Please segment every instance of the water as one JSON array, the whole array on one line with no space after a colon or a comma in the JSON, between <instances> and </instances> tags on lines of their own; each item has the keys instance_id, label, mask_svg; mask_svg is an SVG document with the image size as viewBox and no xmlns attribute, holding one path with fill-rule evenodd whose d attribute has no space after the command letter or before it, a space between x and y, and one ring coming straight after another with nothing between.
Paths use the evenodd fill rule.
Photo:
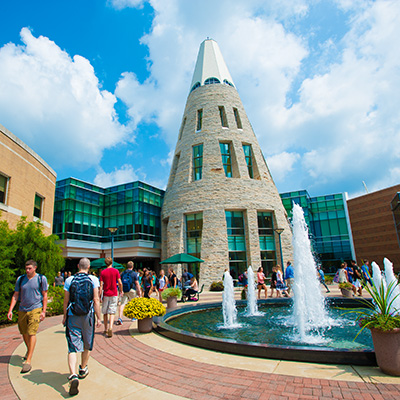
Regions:
<instances>
[{"instance_id":1,"label":"water","mask_svg":"<svg viewBox=\"0 0 400 400\"><path fill-rule=\"evenodd\" d=\"M256 292L256 284L254 276L254 273L251 266L249 266L247 272L248 281L247 300L247 306L245 315L250 317L253 316L260 316L264 314L258 311Z\"/></svg>"},{"instance_id":2,"label":"water","mask_svg":"<svg viewBox=\"0 0 400 400\"><path fill-rule=\"evenodd\" d=\"M297 330L291 307L286 303L276 304L270 303L259 304L258 308L262 316L248 317L245 307L237 307L237 323L241 326L235 329L221 329L221 308L214 308L186 314L170 320L168 324L188 332L217 338L251 343L284 346L294 346L339 349L373 350L371 334L366 329L353 341L360 328L355 320L357 316L353 314L343 315L343 310L329 309L329 318L336 324L319 329L320 336L324 336L324 341L317 341L313 343L298 343Z\"/></svg>"},{"instance_id":3,"label":"water","mask_svg":"<svg viewBox=\"0 0 400 400\"><path fill-rule=\"evenodd\" d=\"M308 234L308 228L304 218L304 214L302 208L298 205L294 203L293 210L293 217L292 221L293 235L294 269L294 299L293 316L299 341L305 343L324 342L324 338L319 329L329 327L333 322L325 308L325 300L320 289L320 283L317 274L316 264L311 251L311 246Z\"/></svg>"},{"instance_id":4,"label":"water","mask_svg":"<svg viewBox=\"0 0 400 400\"><path fill-rule=\"evenodd\" d=\"M227 329L233 329L237 328L241 326L237 321L237 314L236 303L234 297L234 289L233 280L229 272L230 271L225 271L224 276L223 282L224 286L223 299L222 305L223 317L223 323L222 328Z\"/></svg>"}]
</instances>

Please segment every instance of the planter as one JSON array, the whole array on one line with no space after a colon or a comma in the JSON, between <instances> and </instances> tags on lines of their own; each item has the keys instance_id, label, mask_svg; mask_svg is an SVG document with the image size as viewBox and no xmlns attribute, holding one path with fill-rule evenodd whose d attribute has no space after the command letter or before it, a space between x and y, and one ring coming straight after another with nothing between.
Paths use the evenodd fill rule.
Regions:
<instances>
[{"instance_id":1,"label":"planter","mask_svg":"<svg viewBox=\"0 0 400 400\"><path fill-rule=\"evenodd\" d=\"M167 308L170 309L177 308L177 298L176 296L172 296L167 298Z\"/></svg>"},{"instance_id":2,"label":"planter","mask_svg":"<svg viewBox=\"0 0 400 400\"><path fill-rule=\"evenodd\" d=\"M340 289L343 296L346 297L350 298L353 297L353 294L352 290L344 289L342 288Z\"/></svg>"},{"instance_id":3,"label":"planter","mask_svg":"<svg viewBox=\"0 0 400 400\"><path fill-rule=\"evenodd\" d=\"M138 331L141 333L150 333L152 330L152 318L145 318L137 321L138 327Z\"/></svg>"},{"instance_id":4,"label":"planter","mask_svg":"<svg viewBox=\"0 0 400 400\"><path fill-rule=\"evenodd\" d=\"M378 365L381 370L385 373L389 375L396 376L400 376L400 328L385 332L377 329L372 328L371 331L375 353Z\"/></svg>"}]
</instances>

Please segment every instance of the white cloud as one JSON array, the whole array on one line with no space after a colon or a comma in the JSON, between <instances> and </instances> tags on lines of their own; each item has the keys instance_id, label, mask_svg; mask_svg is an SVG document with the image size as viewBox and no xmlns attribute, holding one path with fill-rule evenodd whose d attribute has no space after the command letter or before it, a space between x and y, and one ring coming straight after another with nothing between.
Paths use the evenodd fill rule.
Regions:
<instances>
[{"instance_id":1,"label":"white cloud","mask_svg":"<svg viewBox=\"0 0 400 400\"><path fill-rule=\"evenodd\" d=\"M124 8L142 8L144 3L147 1L145 0L108 0L108 4L109 4L115 8L120 10Z\"/></svg>"},{"instance_id":2,"label":"white cloud","mask_svg":"<svg viewBox=\"0 0 400 400\"><path fill-rule=\"evenodd\" d=\"M267 158L267 163L270 169L272 176L277 180L282 180L286 178L288 174L292 172L296 163L300 158L299 154L295 153L281 152L283 153L273 155Z\"/></svg>"},{"instance_id":3,"label":"white cloud","mask_svg":"<svg viewBox=\"0 0 400 400\"><path fill-rule=\"evenodd\" d=\"M135 171L131 165L125 164L120 169L115 168L112 172L107 173L100 168L94 180L94 184L104 188L121 184L138 180L139 179L137 171Z\"/></svg>"},{"instance_id":4,"label":"white cloud","mask_svg":"<svg viewBox=\"0 0 400 400\"><path fill-rule=\"evenodd\" d=\"M76 55L72 58L48 38L41 36L36 39L26 27L21 32L22 45L18 46L10 43L0 48L0 119L3 125L19 137L35 150L54 168L72 164L83 167L99 164L104 149L109 148L122 141L127 136L127 129L118 122L114 107L117 98L111 93L100 88L99 82L89 61L83 57Z\"/></svg>"}]
</instances>

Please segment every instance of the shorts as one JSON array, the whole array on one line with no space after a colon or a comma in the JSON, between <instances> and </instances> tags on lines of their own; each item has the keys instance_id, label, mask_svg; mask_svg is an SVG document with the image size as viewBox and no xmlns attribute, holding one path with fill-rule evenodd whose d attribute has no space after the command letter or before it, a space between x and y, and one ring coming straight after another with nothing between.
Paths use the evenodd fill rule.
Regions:
<instances>
[{"instance_id":1,"label":"shorts","mask_svg":"<svg viewBox=\"0 0 400 400\"><path fill-rule=\"evenodd\" d=\"M102 310L102 314L109 314L111 315L116 314L118 301L118 296L105 296L103 297Z\"/></svg>"},{"instance_id":2,"label":"shorts","mask_svg":"<svg viewBox=\"0 0 400 400\"><path fill-rule=\"evenodd\" d=\"M66 323L66 335L68 346L68 353L78 353L87 350L91 351L93 348L95 327L95 323L94 312L92 311L85 315L81 316L73 315L68 315Z\"/></svg>"},{"instance_id":3,"label":"shorts","mask_svg":"<svg viewBox=\"0 0 400 400\"><path fill-rule=\"evenodd\" d=\"M355 288L360 288L362 287L361 283L358 279L353 282L353 286L357 287Z\"/></svg>"},{"instance_id":4,"label":"shorts","mask_svg":"<svg viewBox=\"0 0 400 400\"><path fill-rule=\"evenodd\" d=\"M40 315L42 311L42 308L37 308L30 311L18 311L18 325L19 331L22 335L27 334L33 337L37 333L40 321Z\"/></svg>"},{"instance_id":5,"label":"shorts","mask_svg":"<svg viewBox=\"0 0 400 400\"><path fill-rule=\"evenodd\" d=\"M287 278L286 281L288 289L292 289L294 284L294 278Z\"/></svg>"},{"instance_id":6,"label":"shorts","mask_svg":"<svg viewBox=\"0 0 400 400\"><path fill-rule=\"evenodd\" d=\"M128 301L132 300L133 298L137 297L136 291L133 289L132 289L128 292L124 292L122 296L121 295L121 300L120 305L122 306L126 305Z\"/></svg>"}]
</instances>

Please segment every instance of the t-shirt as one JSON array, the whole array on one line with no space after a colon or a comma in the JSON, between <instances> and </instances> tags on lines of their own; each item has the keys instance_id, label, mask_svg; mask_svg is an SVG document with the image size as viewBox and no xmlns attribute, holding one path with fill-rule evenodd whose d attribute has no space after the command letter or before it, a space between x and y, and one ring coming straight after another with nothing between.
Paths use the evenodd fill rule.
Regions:
<instances>
[{"instance_id":1,"label":"t-shirt","mask_svg":"<svg viewBox=\"0 0 400 400\"><path fill-rule=\"evenodd\" d=\"M176 287L177 285L177 281L176 277L177 278L175 274L170 274L168 278L170 287ZM176 286L175 284L176 282Z\"/></svg>"},{"instance_id":2,"label":"t-shirt","mask_svg":"<svg viewBox=\"0 0 400 400\"><path fill-rule=\"evenodd\" d=\"M294 277L294 270L292 264L289 264L286 269L285 274L285 279L293 279Z\"/></svg>"},{"instance_id":3,"label":"t-shirt","mask_svg":"<svg viewBox=\"0 0 400 400\"><path fill-rule=\"evenodd\" d=\"M93 286L94 289L99 288L100 285L99 280L96 276L92 275L88 275L92 282ZM70 287L74 276L69 276L65 281L64 286L64 290L68 292L69 292ZM68 312L68 315L73 315L72 311L70 309Z\"/></svg>"},{"instance_id":4,"label":"t-shirt","mask_svg":"<svg viewBox=\"0 0 400 400\"><path fill-rule=\"evenodd\" d=\"M119 271L112 267L110 267L103 270L100 275L100 282L103 282L103 295L107 297L109 297L118 296L117 283L117 282L120 277Z\"/></svg>"},{"instance_id":5,"label":"t-shirt","mask_svg":"<svg viewBox=\"0 0 400 400\"><path fill-rule=\"evenodd\" d=\"M43 274L39 279L39 274L35 274L30 280L27 275L23 275L18 278L15 287L15 291L20 293L20 301L19 310L27 312L39 308L43 307L43 298L42 291L48 291L48 283L46 278ZM40 283L40 278L41 280L41 286Z\"/></svg>"},{"instance_id":6,"label":"t-shirt","mask_svg":"<svg viewBox=\"0 0 400 400\"><path fill-rule=\"evenodd\" d=\"M64 282L64 280L62 276L56 276L55 279L55 285L58 286L62 286Z\"/></svg>"},{"instance_id":7,"label":"t-shirt","mask_svg":"<svg viewBox=\"0 0 400 400\"><path fill-rule=\"evenodd\" d=\"M160 275L159 282L159 287L160 289L164 289L164 288L166 285L166 278L165 276L161 277Z\"/></svg>"},{"instance_id":8,"label":"t-shirt","mask_svg":"<svg viewBox=\"0 0 400 400\"><path fill-rule=\"evenodd\" d=\"M263 272L257 272L257 278L258 284L264 284L264 280L265 276Z\"/></svg>"}]
</instances>

